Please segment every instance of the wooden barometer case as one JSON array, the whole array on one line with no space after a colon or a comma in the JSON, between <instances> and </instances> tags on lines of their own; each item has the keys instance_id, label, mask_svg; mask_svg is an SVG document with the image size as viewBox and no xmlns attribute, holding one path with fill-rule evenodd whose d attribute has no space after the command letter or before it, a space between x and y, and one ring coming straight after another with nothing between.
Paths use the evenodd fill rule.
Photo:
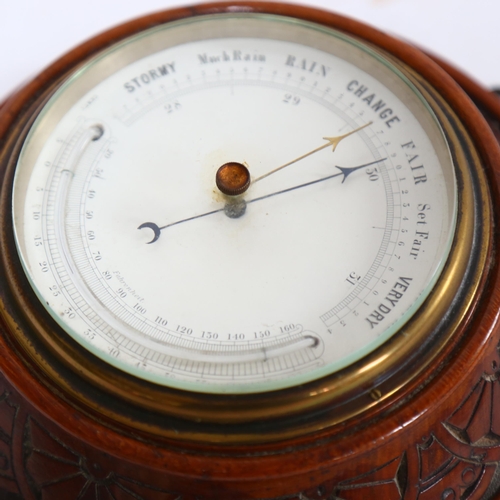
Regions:
<instances>
[{"instance_id":1,"label":"wooden barometer case","mask_svg":"<svg viewBox=\"0 0 500 500\"><path fill-rule=\"evenodd\" d=\"M0 350L0 498L11 500L216 500L493 499L500 488L500 278L498 230L500 219L500 100L451 67L365 25L328 12L280 3L246 1L206 4L160 12L114 28L73 50L7 99L0 108Z\"/></svg>"}]
</instances>

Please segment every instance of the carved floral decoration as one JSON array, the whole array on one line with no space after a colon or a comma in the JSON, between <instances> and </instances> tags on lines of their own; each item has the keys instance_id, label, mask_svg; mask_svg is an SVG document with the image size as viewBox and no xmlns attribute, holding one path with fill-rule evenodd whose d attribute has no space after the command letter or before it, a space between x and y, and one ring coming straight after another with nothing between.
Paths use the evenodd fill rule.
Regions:
<instances>
[{"instance_id":1,"label":"carved floral decoration","mask_svg":"<svg viewBox=\"0 0 500 500\"><path fill-rule=\"evenodd\" d=\"M63 499L88 500L183 500L180 495L120 475L108 470L97 462L88 461L85 457L69 447L43 427L36 420L29 418L25 427L25 442L26 470L30 478L37 497L43 500Z\"/></svg>"},{"instance_id":2,"label":"carved floral decoration","mask_svg":"<svg viewBox=\"0 0 500 500\"><path fill-rule=\"evenodd\" d=\"M484 373L456 409L435 431L414 446L391 460L352 477L329 481L312 489L272 500L350 500L378 498L386 500L463 500L472 499L493 500L500 485L500 373L496 360L492 365L491 373ZM5 387L0 396L0 498L8 500L155 500L191 500L177 492L166 490L110 470L104 462L89 459L86 453L76 450L47 429L39 420L28 414L16 397ZM410 466L418 465L417 485L410 476Z\"/></svg>"}]
</instances>

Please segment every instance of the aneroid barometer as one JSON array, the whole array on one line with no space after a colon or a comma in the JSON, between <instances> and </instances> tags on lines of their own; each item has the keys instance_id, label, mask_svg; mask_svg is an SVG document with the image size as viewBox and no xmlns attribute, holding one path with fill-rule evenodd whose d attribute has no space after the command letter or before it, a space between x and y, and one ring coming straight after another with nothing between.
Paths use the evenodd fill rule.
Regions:
<instances>
[{"instance_id":1,"label":"aneroid barometer","mask_svg":"<svg viewBox=\"0 0 500 500\"><path fill-rule=\"evenodd\" d=\"M1 303L0 492L8 499L184 499L303 499L490 499L499 487L500 444L498 243L497 238L500 154L494 134L500 112L498 99L450 68L446 72L420 52L358 23L324 12L282 4L239 2L172 10L134 21L93 39L56 63L2 104L0 119L2 185L1 198ZM455 82L468 92L481 112Z\"/></svg>"}]
</instances>

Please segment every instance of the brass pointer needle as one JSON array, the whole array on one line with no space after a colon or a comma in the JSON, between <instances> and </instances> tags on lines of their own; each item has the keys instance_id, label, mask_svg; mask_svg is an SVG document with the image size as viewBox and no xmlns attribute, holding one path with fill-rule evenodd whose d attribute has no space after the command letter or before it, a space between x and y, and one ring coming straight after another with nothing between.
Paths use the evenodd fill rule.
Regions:
<instances>
[{"instance_id":1,"label":"brass pointer needle","mask_svg":"<svg viewBox=\"0 0 500 500\"><path fill-rule=\"evenodd\" d=\"M323 137L324 140L328 141L327 143L289 162L284 164L257 178L253 179L252 183L259 181L291 165L300 161L305 158L314 154L332 145L332 152L334 152L341 141L345 138L358 132L359 131L372 124L371 121L345 134L339 136L333 137Z\"/></svg>"}]
</instances>

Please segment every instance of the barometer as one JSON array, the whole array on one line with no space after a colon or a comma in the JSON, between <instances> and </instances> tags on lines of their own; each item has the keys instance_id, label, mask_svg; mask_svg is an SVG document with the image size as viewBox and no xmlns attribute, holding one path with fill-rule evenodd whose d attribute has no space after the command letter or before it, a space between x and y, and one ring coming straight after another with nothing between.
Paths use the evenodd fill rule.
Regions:
<instances>
[{"instance_id":1,"label":"barometer","mask_svg":"<svg viewBox=\"0 0 500 500\"><path fill-rule=\"evenodd\" d=\"M11 97L1 107L1 322L0 487L8 499L366 499L493 498L499 485L500 423L498 396L498 174L500 155L494 134L500 112L496 98L447 66L445 70L419 51L363 25L326 12L282 4L239 1L172 10L133 21L97 37L65 56Z\"/></svg>"}]
</instances>

